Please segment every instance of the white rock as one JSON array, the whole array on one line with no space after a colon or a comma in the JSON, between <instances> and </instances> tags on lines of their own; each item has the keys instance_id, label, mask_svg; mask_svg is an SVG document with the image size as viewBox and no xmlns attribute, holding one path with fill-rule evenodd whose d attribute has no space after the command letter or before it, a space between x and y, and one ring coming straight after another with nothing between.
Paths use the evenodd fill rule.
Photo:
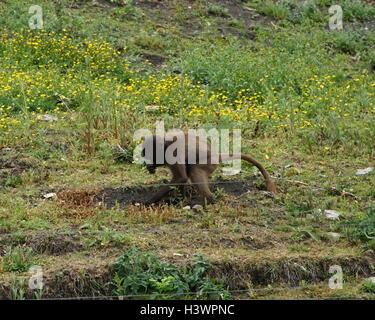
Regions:
<instances>
[{"instance_id":1,"label":"white rock","mask_svg":"<svg viewBox=\"0 0 375 320\"><path fill-rule=\"evenodd\" d=\"M334 210L324 210L324 214L325 214L327 219L336 220L338 220L340 215L340 213Z\"/></svg>"},{"instance_id":2,"label":"white rock","mask_svg":"<svg viewBox=\"0 0 375 320\"><path fill-rule=\"evenodd\" d=\"M328 238L334 241L340 240L338 239L342 236L338 233L334 232L328 232L327 234Z\"/></svg>"},{"instance_id":3,"label":"white rock","mask_svg":"<svg viewBox=\"0 0 375 320\"><path fill-rule=\"evenodd\" d=\"M369 167L364 169L359 169L356 171L356 175L365 175L371 172L372 170L373 172L373 167Z\"/></svg>"},{"instance_id":4,"label":"white rock","mask_svg":"<svg viewBox=\"0 0 375 320\"><path fill-rule=\"evenodd\" d=\"M203 207L204 206L197 204L193 206L192 209L198 211L199 211L203 209Z\"/></svg>"},{"instance_id":5,"label":"white rock","mask_svg":"<svg viewBox=\"0 0 375 320\"><path fill-rule=\"evenodd\" d=\"M374 284L375 284L375 277L370 277L366 279L370 281Z\"/></svg>"},{"instance_id":6,"label":"white rock","mask_svg":"<svg viewBox=\"0 0 375 320\"><path fill-rule=\"evenodd\" d=\"M56 193L46 193L48 194L44 194L43 196L45 199L49 199L55 197L56 195Z\"/></svg>"},{"instance_id":7,"label":"white rock","mask_svg":"<svg viewBox=\"0 0 375 320\"><path fill-rule=\"evenodd\" d=\"M183 210L190 210L192 208L190 206L187 206L183 207Z\"/></svg>"},{"instance_id":8,"label":"white rock","mask_svg":"<svg viewBox=\"0 0 375 320\"><path fill-rule=\"evenodd\" d=\"M185 256L183 254L179 253L173 253L174 256Z\"/></svg>"},{"instance_id":9,"label":"white rock","mask_svg":"<svg viewBox=\"0 0 375 320\"><path fill-rule=\"evenodd\" d=\"M134 203L134 206L140 206L141 204L137 202L138 203Z\"/></svg>"},{"instance_id":10,"label":"white rock","mask_svg":"<svg viewBox=\"0 0 375 320\"><path fill-rule=\"evenodd\" d=\"M3 151L11 151L12 149L13 148L6 147L4 148L0 149Z\"/></svg>"},{"instance_id":11,"label":"white rock","mask_svg":"<svg viewBox=\"0 0 375 320\"><path fill-rule=\"evenodd\" d=\"M223 170L222 171L224 175L228 175L231 176L236 175L240 173L240 170L231 168L227 168L225 167L221 169Z\"/></svg>"},{"instance_id":12,"label":"white rock","mask_svg":"<svg viewBox=\"0 0 375 320\"><path fill-rule=\"evenodd\" d=\"M42 121L49 122L57 121L59 119L56 116L45 114L38 116L38 120Z\"/></svg>"},{"instance_id":13,"label":"white rock","mask_svg":"<svg viewBox=\"0 0 375 320\"><path fill-rule=\"evenodd\" d=\"M303 266L299 264L295 263L294 264L294 265L300 268L305 272L307 272L307 269Z\"/></svg>"},{"instance_id":14,"label":"white rock","mask_svg":"<svg viewBox=\"0 0 375 320\"><path fill-rule=\"evenodd\" d=\"M147 111L155 111L160 109L164 106L154 105L148 105L144 107Z\"/></svg>"}]
</instances>

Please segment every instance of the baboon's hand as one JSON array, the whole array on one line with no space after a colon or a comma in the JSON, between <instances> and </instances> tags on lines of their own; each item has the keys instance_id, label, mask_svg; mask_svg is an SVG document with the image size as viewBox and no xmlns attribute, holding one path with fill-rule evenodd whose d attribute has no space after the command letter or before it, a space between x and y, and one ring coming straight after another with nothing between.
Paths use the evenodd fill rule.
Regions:
<instances>
[{"instance_id":1,"label":"baboon's hand","mask_svg":"<svg viewBox=\"0 0 375 320\"><path fill-rule=\"evenodd\" d=\"M150 206L156 203L152 202L154 201L148 200L144 202L143 201L143 205L148 206Z\"/></svg>"}]
</instances>

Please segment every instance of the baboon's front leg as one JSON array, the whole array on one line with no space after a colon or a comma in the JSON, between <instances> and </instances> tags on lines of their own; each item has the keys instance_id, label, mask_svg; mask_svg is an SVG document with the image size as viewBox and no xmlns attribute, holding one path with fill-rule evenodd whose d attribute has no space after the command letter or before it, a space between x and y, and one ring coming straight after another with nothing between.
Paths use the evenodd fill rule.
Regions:
<instances>
[{"instance_id":1,"label":"baboon's front leg","mask_svg":"<svg viewBox=\"0 0 375 320\"><path fill-rule=\"evenodd\" d=\"M154 194L151 198L151 199L145 202L146 206L158 202L164 197L172 190L173 184L179 185L180 184L187 183L188 179L186 172L186 168L185 165L177 164L169 166L171 170L173 176L171 182L171 186L162 186L159 191Z\"/></svg>"},{"instance_id":2,"label":"baboon's front leg","mask_svg":"<svg viewBox=\"0 0 375 320\"><path fill-rule=\"evenodd\" d=\"M197 167L191 171L190 178L192 183L194 184L202 198L202 201L203 205L210 203L213 201L213 196L209 188L209 180L208 173L204 170L200 169Z\"/></svg>"}]
</instances>

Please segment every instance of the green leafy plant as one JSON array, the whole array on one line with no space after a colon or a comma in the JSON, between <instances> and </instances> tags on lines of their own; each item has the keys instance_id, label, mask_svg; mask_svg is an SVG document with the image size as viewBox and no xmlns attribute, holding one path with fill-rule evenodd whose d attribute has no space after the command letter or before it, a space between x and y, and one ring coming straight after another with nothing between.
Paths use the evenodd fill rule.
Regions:
<instances>
[{"instance_id":1,"label":"green leafy plant","mask_svg":"<svg viewBox=\"0 0 375 320\"><path fill-rule=\"evenodd\" d=\"M8 271L12 272L23 272L27 271L32 264L33 253L31 248L21 247L13 247L9 246L3 249L3 256L1 257L0 264L0 270Z\"/></svg>"},{"instance_id":2,"label":"green leafy plant","mask_svg":"<svg viewBox=\"0 0 375 320\"><path fill-rule=\"evenodd\" d=\"M362 283L362 287L363 291L370 293L371 293L375 294L375 283L369 279L365 279Z\"/></svg>"},{"instance_id":3,"label":"green leafy plant","mask_svg":"<svg viewBox=\"0 0 375 320\"><path fill-rule=\"evenodd\" d=\"M25 288L26 278L24 277L19 277L15 275L12 275L11 280L11 285L10 289L11 299L14 300L21 300L25 299Z\"/></svg>"},{"instance_id":4,"label":"green leafy plant","mask_svg":"<svg viewBox=\"0 0 375 320\"><path fill-rule=\"evenodd\" d=\"M108 232L101 235L95 237L93 240L89 241L88 245L91 246L100 246L105 247L112 246L121 245L125 244L129 242L129 235L127 234L121 234Z\"/></svg>"},{"instance_id":5,"label":"green leafy plant","mask_svg":"<svg viewBox=\"0 0 375 320\"><path fill-rule=\"evenodd\" d=\"M204 299L208 298L215 299L226 299L230 297L229 292L221 285L208 278L206 274L209 265L206 259L201 255L197 255L194 261L189 265L181 269L175 265L161 261L154 255L150 252L145 252L141 251L135 247L133 247L124 253L112 267L112 269L115 273L112 283L115 287L114 294L121 296L126 296L130 295L135 296L149 295L154 299L190 299L194 298L199 299Z\"/></svg>"},{"instance_id":6,"label":"green leafy plant","mask_svg":"<svg viewBox=\"0 0 375 320\"><path fill-rule=\"evenodd\" d=\"M375 248L375 207L369 209L367 215L361 219L356 221L345 228L344 232L347 238L352 241L359 241L363 242L363 247L367 249Z\"/></svg>"}]
</instances>

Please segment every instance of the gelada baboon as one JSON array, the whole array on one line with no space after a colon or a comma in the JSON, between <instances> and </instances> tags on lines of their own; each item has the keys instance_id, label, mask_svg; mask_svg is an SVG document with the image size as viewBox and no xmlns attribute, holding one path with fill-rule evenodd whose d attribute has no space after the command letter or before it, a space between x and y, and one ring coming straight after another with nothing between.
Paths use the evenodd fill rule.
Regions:
<instances>
[{"instance_id":1,"label":"gelada baboon","mask_svg":"<svg viewBox=\"0 0 375 320\"><path fill-rule=\"evenodd\" d=\"M267 191L274 193L276 192L276 188L268 173L261 163L249 156L244 154L226 155L211 152L211 146L209 142L201 137L188 133L184 133L180 131L175 132L171 131L164 135L151 135L146 138L142 145L142 156L146 161L146 166L149 173L154 174L157 167L165 165L171 170L172 176L171 185L163 186L145 204L151 204L159 201L172 190L172 185L181 186L187 184L189 180L195 185L199 193L203 198L204 203L212 201L212 194L209 188L209 179L211 175L217 167L219 162L240 159L244 160L256 166L260 171L265 179Z\"/></svg>"}]
</instances>

